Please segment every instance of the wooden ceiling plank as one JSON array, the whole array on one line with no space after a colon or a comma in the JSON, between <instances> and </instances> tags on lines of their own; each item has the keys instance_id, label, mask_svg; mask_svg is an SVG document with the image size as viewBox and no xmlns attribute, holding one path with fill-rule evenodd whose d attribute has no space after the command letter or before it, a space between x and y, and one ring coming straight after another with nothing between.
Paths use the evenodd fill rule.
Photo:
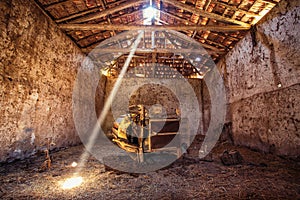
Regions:
<instances>
[{"instance_id":1,"label":"wooden ceiling plank","mask_svg":"<svg viewBox=\"0 0 300 200\"><path fill-rule=\"evenodd\" d=\"M274 6L276 5L276 2L275 2L271 0L257 0L257 2L261 2L268 3Z\"/></svg>"},{"instance_id":2,"label":"wooden ceiling plank","mask_svg":"<svg viewBox=\"0 0 300 200\"><path fill-rule=\"evenodd\" d=\"M205 12L208 8L212 0L207 0L205 3L204 7L203 8L203 9ZM197 32L198 31L194 31L192 35L192 39L193 38L196 36ZM201 19L199 16L197 24L199 25L201 23Z\"/></svg>"},{"instance_id":3,"label":"wooden ceiling plank","mask_svg":"<svg viewBox=\"0 0 300 200\"><path fill-rule=\"evenodd\" d=\"M80 23L101 18L119 11L133 6L138 5L142 3L149 1L147 0L130 0L126 2L112 8L106 9L100 12L92 14L88 16L85 16L81 18L73 20L72 22L75 23Z\"/></svg>"},{"instance_id":4,"label":"wooden ceiling plank","mask_svg":"<svg viewBox=\"0 0 300 200\"><path fill-rule=\"evenodd\" d=\"M242 9L232 6L229 5L215 0L211 2L219 5L224 6L224 7L237 12L240 12L246 15L253 17L262 17L258 14L254 14L256 13L250 11L246 11Z\"/></svg>"},{"instance_id":5,"label":"wooden ceiling plank","mask_svg":"<svg viewBox=\"0 0 300 200\"><path fill-rule=\"evenodd\" d=\"M250 30L248 29L250 28L236 25L227 25L223 26L217 25L124 25L102 24L59 24L61 25L57 25L62 29L67 30L149 30L153 31L174 30L181 31L188 30L207 31L228 32L238 31L245 30Z\"/></svg>"},{"instance_id":6,"label":"wooden ceiling plank","mask_svg":"<svg viewBox=\"0 0 300 200\"><path fill-rule=\"evenodd\" d=\"M192 13L200 15L204 17L221 21L223 21L240 25L240 26L250 28L250 25L244 22L243 22L229 18L213 13L208 12L200 9L195 8L197 7L190 6L184 3L178 1L172 0L163 0L163 2L164 2L179 8L182 9L183 9Z\"/></svg>"},{"instance_id":7,"label":"wooden ceiling plank","mask_svg":"<svg viewBox=\"0 0 300 200\"><path fill-rule=\"evenodd\" d=\"M102 0L96 0L97 4L99 4L105 9L107 9L105 2ZM110 17L108 15L107 20L109 24L112 24ZM116 33L113 29L113 36L117 35L116 34Z\"/></svg>"},{"instance_id":8,"label":"wooden ceiling plank","mask_svg":"<svg viewBox=\"0 0 300 200\"><path fill-rule=\"evenodd\" d=\"M104 39L106 38L102 38L101 41L96 41L86 46L80 47L83 48L89 48L94 46L95 45L99 45L103 40ZM130 25L134 23L138 23L143 21L146 19L143 18L137 21L135 21L131 23L130 23L126 25ZM119 35L114 36L116 37L116 40L119 45L119 41L120 43L119 39L117 39L118 37L117 36Z\"/></svg>"},{"instance_id":9,"label":"wooden ceiling plank","mask_svg":"<svg viewBox=\"0 0 300 200\"><path fill-rule=\"evenodd\" d=\"M207 0L205 3L205 4L203 8L204 12L205 11L207 10L209 6L212 1L213 0Z\"/></svg>"},{"instance_id":10,"label":"wooden ceiling plank","mask_svg":"<svg viewBox=\"0 0 300 200\"><path fill-rule=\"evenodd\" d=\"M179 21L186 23L192 24L194 23L190 21L179 17L175 15L169 13L165 11L159 10L162 14L167 15L169 17L171 17Z\"/></svg>"},{"instance_id":11,"label":"wooden ceiling plank","mask_svg":"<svg viewBox=\"0 0 300 200\"><path fill-rule=\"evenodd\" d=\"M100 4L104 9L106 9L106 5L103 0L96 0L97 3L101 3Z\"/></svg>"},{"instance_id":12,"label":"wooden ceiling plank","mask_svg":"<svg viewBox=\"0 0 300 200\"><path fill-rule=\"evenodd\" d=\"M71 0L61 0L63 1L56 2L46 5L44 5L45 10L49 10L55 8L59 5L61 5L67 2L71 2Z\"/></svg>"},{"instance_id":13,"label":"wooden ceiling plank","mask_svg":"<svg viewBox=\"0 0 300 200\"><path fill-rule=\"evenodd\" d=\"M98 8L95 8L81 12L65 17L54 21L57 23L61 23L75 18L83 16L90 13L98 11L100 7L96 7Z\"/></svg>"},{"instance_id":14,"label":"wooden ceiling plank","mask_svg":"<svg viewBox=\"0 0 300 200\"><path fill-rule=\"evenodd\" d=\"M221 54L225 52L223 49L219 49L216 47L210 46L210 45L198 42L200 44L205 48L208 49L213 50L211 51L215 53L213 54L216 54L221 53ZM172 34L176 35L180 38L181 36L178 34L180 33L174 32ZM172 42L171 39L170 35L169 37L168 35L167 38L170 39L168 40Z\"/></svg>"}]
</instances>

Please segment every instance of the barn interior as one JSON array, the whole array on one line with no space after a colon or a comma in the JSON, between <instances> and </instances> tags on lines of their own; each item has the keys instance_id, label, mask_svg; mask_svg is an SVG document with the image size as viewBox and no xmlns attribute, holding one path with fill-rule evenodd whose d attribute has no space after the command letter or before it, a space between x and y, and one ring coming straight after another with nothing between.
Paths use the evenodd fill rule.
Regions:
<instances>
[{"instance_id":1,"label":"barn interior","mask_svg":"<svg viewBox=\"0 0 300 200\"><path fill-rule=\"evenodd\" d=\"M300 1L276 0L25 0L0 0L0 88L1 92L0 109L0 199L7 199L300 199L300 194L300 94Z\"/></svg>"}]
</instances>

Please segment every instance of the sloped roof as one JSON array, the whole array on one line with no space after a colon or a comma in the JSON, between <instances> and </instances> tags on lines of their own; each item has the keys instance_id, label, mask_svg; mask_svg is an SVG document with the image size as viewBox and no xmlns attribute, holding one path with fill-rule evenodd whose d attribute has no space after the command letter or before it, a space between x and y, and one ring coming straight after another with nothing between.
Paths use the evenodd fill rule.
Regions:
<instances>
[{"instance_id":1,"label":"sloped roof","mask_svg":"<svg viewBox=\"0 0 300 200\"><path fill-rule=\"evenodd\" d=\"M104 40L117 35L127 30L136 30L140 29L151 30L158 30L169 29L176 30L183 33L197 41L211 54L213 60L216 62L231 49L239 40L245 36L246 32L277 4L281 0L152 0L51 0L35 0L36 2L78 46L83 52L88 53ZM150 22L146 22L145 10L151 5L155 14Z\"/></svg>"}]
</instances>

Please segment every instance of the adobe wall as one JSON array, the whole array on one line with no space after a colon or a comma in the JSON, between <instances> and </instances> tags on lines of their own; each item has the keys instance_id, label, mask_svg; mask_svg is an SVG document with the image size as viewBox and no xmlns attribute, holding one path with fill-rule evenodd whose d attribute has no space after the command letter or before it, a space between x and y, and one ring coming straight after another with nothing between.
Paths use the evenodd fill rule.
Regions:
<instances>
[{"instance_id":1,"label":"adobe wall","mask_svg":"<svg viewBox=\"0 0 300 200\"><path fill-rule=\"evenodd\" d=\"M0 147L0 162L23 158L31 155L42 148L46 147L47 137L55 143L55 148L64 147L80 143L79 137L77 136L72 115L72 92L77 70L83 55L77 46L58 29L54 22L47 18L44 14L32 1L12 0L0 1L0 98Z\"/></svg>"},{"instance_id":2,"label":"adobe wall","mask_svg":"<svg viewBox=\"0 0 300 200\"><path fill-rule=\"evenodd\" d=\"M248 33L245 38L240 41L217 65L225 72L224 76L228 93L228 101L231 109L230 116L232 123L232 131L235 144L242 145L268 152L275 153L279 155L300 156L300 65L300 25L299 21L300 13L300 1L281 1L265 18L258 23L257 30L253 32L255 34Z\"/></svg>"}]
</instances>

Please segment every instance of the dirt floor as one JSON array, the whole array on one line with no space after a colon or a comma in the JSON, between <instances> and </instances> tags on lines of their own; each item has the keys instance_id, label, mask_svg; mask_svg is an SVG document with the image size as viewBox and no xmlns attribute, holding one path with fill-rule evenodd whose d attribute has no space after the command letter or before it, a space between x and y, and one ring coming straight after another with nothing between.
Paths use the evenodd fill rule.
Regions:
<instances>
[{"instance_id":1,"label":"dirt floor","mask_svg":"<svg viewBox=\"0 0 300 200\"><path fill-rule=\"evenodd\" d=\"M43 171L40 168L45 159L44 155L37 156L33 158L0 165L0 199L119 199L158 199L162 200L171 199L263 199L300 199L300 163L291 160L285 159L269 154L264 154L250 150L246 148L238 147L225 143L216 146L212 153L212 161L204 161L197 158L199 146L194 144L189 148L189 153L182 157L171 165L163 169L157 171L144 174L134 174L124 173L108 169L100 162L91 156L87 159L87 163L84 167L80 174L83 178L83 183L78 187L68 190L64 190L60 187L64 181L73 175L76 169L71 166L72 162L77 161L84 150L83 146L72 147L58 152L51 152L52 162L51 169ZM220 156L224 150L231 150L233 149L238 150L242 156L244 160L242 164L227 166L223 165L220 159Z\"/></svg>"}]
</instances>

